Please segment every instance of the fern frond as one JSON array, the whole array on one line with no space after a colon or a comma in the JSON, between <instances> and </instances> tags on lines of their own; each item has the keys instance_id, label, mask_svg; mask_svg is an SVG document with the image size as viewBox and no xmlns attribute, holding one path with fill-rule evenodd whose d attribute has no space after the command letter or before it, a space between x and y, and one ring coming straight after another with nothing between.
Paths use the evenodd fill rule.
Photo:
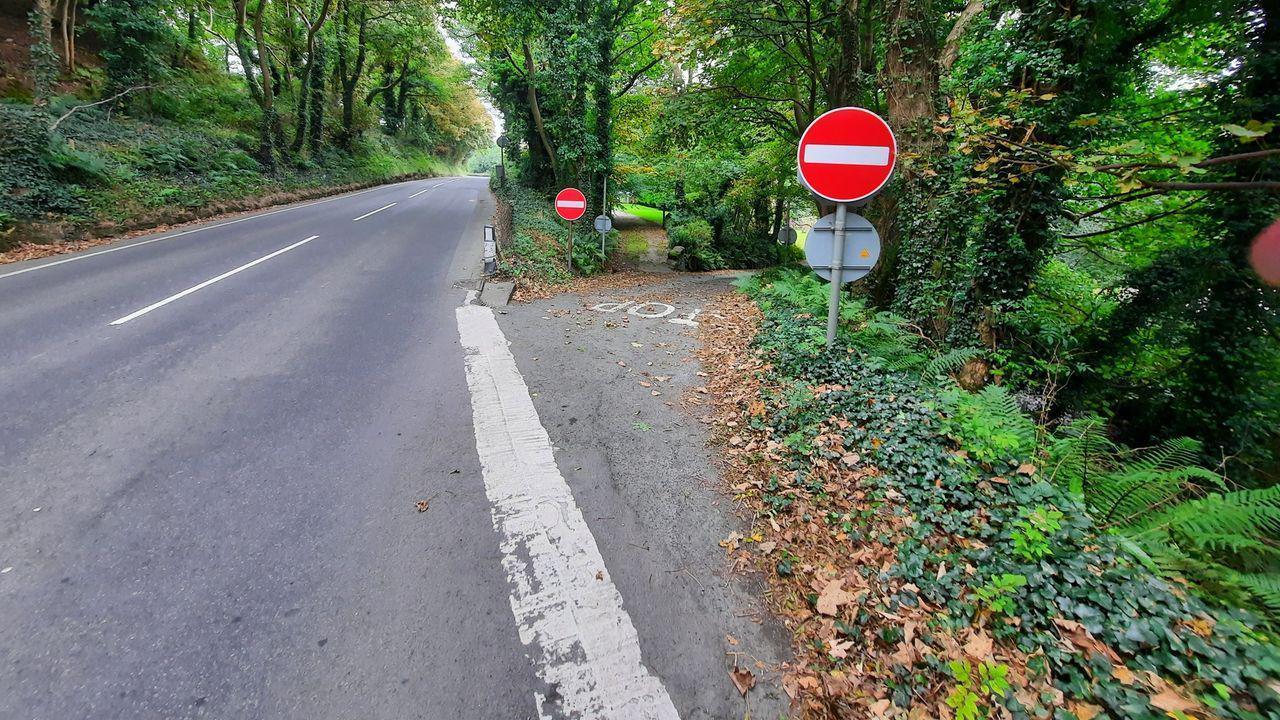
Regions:
<instances>
[{"instance_id":1,"label":"fern frond","mask_svg":"<svg viewBox=\"0 0 1280 720\"><path fill-rule=\"evenodd\" d=\"M1259 610L1274 619L1280 617L1280 574L1273 572L1268 573L1240 573L1235 576L1235 582L1251 596Z\"/></svg>"},{"instance_id":2,"label":"fern frond","mask_svg":"<svg viewBox=\"0 0 1280 720\"><path fill-rule=\"evenodd\" d=\"M953 349L935 357L924 365L923 371L925 375L934 376L948 374L957 370L970 360L981 355L982 351L977 348L964 347Z\"/></svg>"},{"instance_id":3,"label":"fern frond","mask_svg":"<svg viewBox=\"0 0 1280 720\"><path fill-rule=\"evenodd\" d=\"M1161 522L1172 530L1193 537L1234 534L1255 538L1280 538L1280 485L1269 488L1218 493L1184 503L1162 515Z\"/></svg>"}]
</instances>

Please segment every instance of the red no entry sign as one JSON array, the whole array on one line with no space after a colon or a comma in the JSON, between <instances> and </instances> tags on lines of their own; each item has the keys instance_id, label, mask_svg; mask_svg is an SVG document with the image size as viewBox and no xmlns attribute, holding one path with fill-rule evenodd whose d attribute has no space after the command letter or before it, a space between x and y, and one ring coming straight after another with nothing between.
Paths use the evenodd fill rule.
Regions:
<instances>
[{"instance_id":1,"label":"red no entry sign","mask_svg":"<svg viewBox=\"0 0 1280 720\"><path fill-rule=\"evenodd\" d=\"M565 220L572 221L581 217L586 212L586 200L584 194L576 188L567 188L560 191L556 197L554 203L557 214Z\"/></svg>"},{"instance_id":2,"label":"red no entry sign","mask_svg":"<svg viewBox=\"0 0 1280 720\"><path fill-rule=\"evenodd\" d=\"M800 179L813 193L832 202L855 202L872 196L886 184L892 172L896 158L896 140L887 123L875 113L859 107L847 107L828 111L813 121L801 136L797 154Z\"/></svg>"}]
</instances>

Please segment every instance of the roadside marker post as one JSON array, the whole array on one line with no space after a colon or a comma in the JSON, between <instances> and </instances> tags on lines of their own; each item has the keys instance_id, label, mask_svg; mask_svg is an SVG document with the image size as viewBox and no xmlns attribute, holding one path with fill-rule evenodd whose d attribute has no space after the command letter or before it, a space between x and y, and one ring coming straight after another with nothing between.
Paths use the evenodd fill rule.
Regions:
<instances>
[{"instance_id":1,"label":"roadside marker post","mask_svg":"<svg viewBox=\"0 0 1280 720\"><path fill-rule=\"evenodd\" d=\"M828 350L834 345L839 316L839 300L842 287L846 281L860 279L870 272L879 256L879 241L874 229L860 216L854 215L854 226L861 231L860 238L869 228L871 235L865 238L868 242L853 245L858 257L854 263L846 264L846 236L849 231L848 205L862 203L878 193L889 181L896 161L896 140L887 123L875 113L859 107L845 107L828 111L814 120L803 133L797 146L797 172L801 183L815 195L836 205L834 216L823 217L819 224L830 218L829 242L825 233L812 232L806 240L806 258L826 256L829 260L829 278L831 282L826 339ZM857 277L845 278L845 268L855 271ZM874 253L870 238L874 236ZM811 266L820 270L812 259Z\"/></svg>"},{"instance_id":2,"label":"roadside marker post","mask_svg":"<svg viewBox=\"0 0 1280 720\"><path fill-rule=\"evenodd\" d=\"M492 276L496 271L496 242L494 228L492 225L485 225L483 229L483 251L484 267L483 271L485 276Z\"/></svg>"},{"instance_id":3,"label":"roadside marker post","mask_svg":"<svg viewBox=\"0 0 1280 720\"><path fill-rule=\"evenodd\" d=\"M573 222L582 217L586 210L586 199L584 194L576 188L565 188L558 193L554 201L555 212L568 223L567 264L568 271L572 274Z\"/></svg>"}]
</instances>

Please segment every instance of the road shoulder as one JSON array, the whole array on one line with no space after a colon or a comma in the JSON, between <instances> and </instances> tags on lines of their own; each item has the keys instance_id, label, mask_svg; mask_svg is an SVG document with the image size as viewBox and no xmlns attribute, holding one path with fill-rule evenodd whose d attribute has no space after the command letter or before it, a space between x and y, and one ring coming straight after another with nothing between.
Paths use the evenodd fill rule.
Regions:
<instances>
[{"instance_id":1,"label":"road shoulder","mask_svg":"<svg viewBox=\"0 0 1280 720\"><path fill-rule=\"evenodd\" d=\"M707 407L698 392L704 381L694 355L698 321L704 302L727 289L732 276L674 274L660 277L622 274L579 283L573 292L497 310L498 320L556 451L554 456L582 511L637 629L645 663L665 684L683 718L776 717L785 715L788 701L781 688L779 666L790 657L788 633L761 605L763 583L730 568L720 542L745 527L733 512L733 499L724 492L709 440ZM734 668L752 673L757 685L743 699L729 676Z\"/></svg>"}]
</instances>

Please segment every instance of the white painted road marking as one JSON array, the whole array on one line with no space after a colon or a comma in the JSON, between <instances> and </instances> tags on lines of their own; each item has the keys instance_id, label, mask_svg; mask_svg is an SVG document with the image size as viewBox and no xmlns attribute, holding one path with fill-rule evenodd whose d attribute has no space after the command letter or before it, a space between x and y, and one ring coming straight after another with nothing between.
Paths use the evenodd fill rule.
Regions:
<instances>
[{"instance_id":1,"label":"white painted road marking","mask_svg":"<svg viewBox=\"0 0 1280 720\"><path fill-rule=\"evenodd\" d=\"M585 201L569 200L560 200L555 203L557 207L578 209L576 208L585 208Z\"/></svg>"},{"instance_id":2,"label":"white painted road marking","mask_svg":"<svg viewBox=\"0 0 1280 720\"><path fill-rule=\"evenodd\" d=\"M491 309L467 304L456 311L472 407L477 450L511 589L510 601L522 643L530 648L537 677L557 691L558 698L534 694L540 718L678 720L679 716L662 683L643 666L638 637L618 591L608 575L598 547L554 459L551 442L538 417L527 388Z\"/></svg>"},{"instance_id":3,"label":"white painted road marking","mask_svg":"<svg viewBox=\"0 0 1280 720\"><path fill-rule=\"evenodd\" d=\"M216 224L191 229L138 242L83 254L6 273L0 275L1 279L63 264L153 243L235 224L280 213L301 209L374 191L387 186L380 186L351 193L334 196L317 201L278 209Z\"/></svg>"},{"instance_id":4,"label":"white painted road marking","mask_svg":"<svg viewBox=\"0 0 1280 720\"><path fill-rule=\"evenodd\" d=\"M227 272L205 281L162 300L111 322L110 325L121 325L211 285L234 275L240 272L316 239L319 235L314 235L266 255Z\"/></svg>"},{"instance_id":5,"label":"white painted road marking","mask_svg":"<svg viewBox=\"0 0 1280 720\"><path fill-rule=\"evenodd\" d=\"M387 209L396 205L397 203L393 202L382 207L360 216L353 219L353 222L362 220L372 215Z\"/></svg>"},{"instance_id":6,"label":"white painted road marking","mask_svg":"<svg viewBox=\"0 0 1280 720\"><path fill-rule=\"evenodd\" d=\"M663 318L675 311L675 307L666 303L656 302L612 301L599 303L589 308L594 311L610 313L626 310L628 314L647 319L658 319ZM702 312L702 308L696 308L685 317L680 316L666 320L671 323L692 326L698 326L699 324L696 319ZM646 311L641 309L650 307L657 309Z\"/></svg>"},{"instance_id":7,"label":"white painted road marking","mask_svg":"<svg viewBox=\"0 0 1280 720\"><path fill-rule=\"evenodd\" d=\"M437 188L446 183L442 182L414 193L409 196L409 199L415 198L429 191Z\"/></svg>"},{"instance_id":8,"label":"white painted road marking","mask_svg":"<svg viewBox=\"0 0 1280 720\"><path fill-rule=\"evenodd\" d=\"M886 146L808 144L804 148L804 163L880 166L889 165L890 148Z\"/></svg>"},{"instance_id":9,"label":"white painted road marking","mask_svg":"<svg viewBox=\"0 0 1280 720\"><path fill-rule=\"evenodd\" d=\"M628 314L650 319L662 318L670 314L675 311L675 307L666 303L650 301L634 305L627 310ZM644 312L642 308L655 308Z\"/></svg>"}]
</instances>

